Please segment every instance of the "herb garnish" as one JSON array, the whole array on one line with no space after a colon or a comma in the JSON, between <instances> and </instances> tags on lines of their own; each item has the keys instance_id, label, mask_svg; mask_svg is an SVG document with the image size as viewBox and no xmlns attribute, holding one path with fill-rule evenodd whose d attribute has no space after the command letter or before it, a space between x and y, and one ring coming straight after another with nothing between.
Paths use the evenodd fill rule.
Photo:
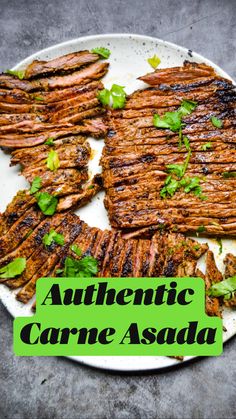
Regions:
<instances>
[{"instance_id":1,"label":"herb garnish","mask_svg":"<svg viewBox=\"0 0 236 419\"><path fill-rule=\"evenodd\" d=\"M110 57L111 51L109 49L102 47L97 47L99 48L95 48L90 51L93 53L95 53L106 59Z\"/></svg>"},{"instance_id":2,"label":"herb garnish","mask_svg":"<svg viewBox=\"0 0 236 419\"><path fill-rule=\"evenodd\" d=\"M44 144L49 146L53 146L54 144L54 139L51 137L49 137L45 142Z\"/></svg>"},{"instance_id":3,"label":"herb garnish","mask_svg":"<svg viewBox=\"0 0 236 419\"><path fill-rule=\"evenodd\" d=\"M59 161L58 153L54 150L50 150L46 162L48 170L49 168L52 172L53 171L57 170L60 166L60 159Z\"/></svg>"},{"instance_id":4,"label":"herb garnish","mask_svg":"<svg viewBox=\"0 0 236 419\"><path fill-rule=\"evenodd\" d=\"M17 77L21 80L24 79L25 73L25 71L21 70L9 70L9 69L4 72L7 74L13 75Z\"/></svg>"},{"instance_id":5,"label":"herb garnish","mask_svg":"<svg viewBox=\"0 0 236 419\"><path fill-rule=\"evenodd\" d=\"M98 271L97 260L91 256L86 256L78 260L70 257L66 257L64 267L65 268L61 271L56 273L62 273L63 278L64 277L92 277L97 274Z\"/></svg>"},{"instance_id":6,"label":"herb garnish","mask_svg":"<svg viewBox=\"0 0 236 419\"><path fill-rule=\"evenodd\" d=\"M46 215L52 215L55 213L57 206L58 202L58 198L55 196L48 194L50 193L44 192L39 192L35 195L36 197L37 203L42 212Z\"/></svg>"},{"instance_id":7,"label":"herb garnish","mask_svg":"<svg viewBox=\"0 0 236 419\"><path fill-rule=\"evenodd\" d=\"M154 114L153 119L153 123L155 127L160 128L169 129L174 132L178 131L181 127L182 125L181 114L177 111L173 112L166 112L161 118L158 114Z\"/></svg>"},{"instance_id":8,"label":"herb garnish","mask_svg":"<svg viewBox=\"0 0 236 419\"><path fill-rule=\"evenodd\" d=\"M211 121L212 125L218 128L221 128L223 124L222 120L221 120L216 117L214 115L211 119Z\"/></svg>"},{"instance_id":9,"label":"herb garnish","mask_svg":"<svg viewBox=\"0 0 236 419\"><path fill-rule=\"evenodd\" d=\"M222 254L223 248L223 246L221 238L217 238L216 240L219 246L219 255Z\"/></svg>"},{"instance_id":10,"label":"herb garnish","mask_svg":"<svg viewBox=\"0 0 236 419\"><path fill-rule=\"evenodd\" d=\"M42 241L45 246L49 246L54 242L59 245L64 245L65 240L63 235L56 232L55 230L51 229L49 233L45 234L42 240Z\"/></svg>"},{"instance_id":11,"label":"herb garnish","mask_svg":"<svg viewBox=\"0 0 236 419\"><path fill-rule=\"evenodd\" d=\"M37 192L41 189L42 185L42 181L41 177L37 176L33 179L30 190L30 194L33 194Z\"/></svg>"},{"instance_id":12,"label":"herb garnish","mask_svg":"<svg viewBox=\"0 0 236 419\"><path fill-rule=\"evenodd\" d=\"M4 279L7 278L13 278L20 274L25 270L26 266L26 258L17 258L2 268L0 270L0 278Z\"/></svg>"},{"instance_id":13,"label":"herb garnish","mask_svg":"<svg viewBox=\"0 0 236 419\"><path fill-rule=\"evenodd\" d=\"M178 112L181 114L182 118L183 116L191 114L196 108L197 107L197 103L196 101L188 100L183 100L179 109L178 108Z\"/></svg>"},{"instance_id":14,"label":"herb garnish","mask_svg":"<svg viewBox=\"0 0 236 419\"><path fill-rule=\"evenodd\" d=\"M202 150L205 151L208 149L211 149L212 147L212 143L211 142L207 142L209 143L205 143L202 147Z\"/></svg>"},{"instance_id":15,"label":"herb garnish","mask_svg":"<svg viewBox=\"0 0 236 419\"><path fill-rule=\"evenodd\" d=\"M35 96L34 99L38 101L44 101L44 98L39 96Z\"/></svg>"},{"instance_id":16,"label":"herb garnish","mask_svg":"<svg viewBox=\"0 0 236 419\"><path fill-rule=\"evenodd\" d=\"M187 150L190 150L189 143L189 139L185 136L183 139L182 128L186 126L182 121L183 117L190 114L195 110L197 106L197 102L189 100L183 100L178 110L171 112L166 112L161 118L159 114L154 114L153 119L153 125L158 128L170 129L171 131L176 132L178 131L179 135L179 147L183 146L182 145L182 138Z\"/></svg>"},{"instance_id":17,"label":"herb garnish","mask_svg":"<svg viewBox=\"0 0 236 419\"><path fill-rule=\"evenodd\" d=\"M104 106L108 106L110 104L110 100L112 103L112 108L115 109L119 109L123 108L126 102L126 93L124 90L124 86L116 85L118 84L113 84L110 90L108 89L104 89L99 92L97 96L99 100Z\"/></svg>"},{"instance_id":18,"label":"herb garnish","mask_svg":"<svg viewBox=\"0 0 236 419\"><path fill-rule=\"evenodd\" d=\"M82 254L82 250L75 244L74 244L70 246L70 248L77 256L81 256Z\"/></svg>"},{"instance_id":19,"label":"herb garnish","mask_svg":"<svg viewBox=\"0 0 236 419\"><path fill-rule=\"evenodd\" d=\"M204 232L206 229L204 225L202 225L197 228L197 232L200 233Z\"/></svg>"},{"instance_id":20,"label":"herb garnish","mask_svg":"<svg viewBox=\"0 0 236 419\"><path fill-rule=\"evenodd\" d=\"M211 287L207 292L208 295L212 297L223 297L224 300L228 300L232 299L235 295L236 289L236 276L235 276L225 279L225 280L215 284L211 286Z\"/></svg>"},{"instance_id":21,"label":"herb garnish","mask_svg":"<svg viewBox=\"0 0 236 419\"><path fill-rule=\"evenodd\" d=\"M160 58L155 54L154 53L153 57L148 58L147 60L149 64L150 64L153 69L156 69L161 62Z\"/></svg>"}]
</instances>

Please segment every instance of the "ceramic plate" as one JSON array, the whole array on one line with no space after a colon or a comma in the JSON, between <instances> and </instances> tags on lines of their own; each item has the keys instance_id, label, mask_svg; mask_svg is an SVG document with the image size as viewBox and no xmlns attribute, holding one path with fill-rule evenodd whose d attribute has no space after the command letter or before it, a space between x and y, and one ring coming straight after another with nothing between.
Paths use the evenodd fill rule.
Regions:
<instances>
[{"instance_id":1,"label":"ceramic plate","mask_svg":"<svg viewBox=\"0 0 236 419\"><path fill-rule=\"evenodd\" d=\"M157 54L161 61L159 68L178 66L183 64L184 60L199 62L204 62L214 67L221 76L231 79L223 70L213 63L200 55L174 44L146 36L125 34L113 34L111 35L99 35L80 38L50 47L34 54L15 66L14 69L22 69L35 59L46 60L76 51L103 46L109 48L111 51L109 72L103 80L105 87L110 88L113 82L124 86L127 93L131 93L137 89L145 87L144 83L137 80L137 76L153 71L147 62L147 58ZM123 371L135 371L157 369L173 366L180 362L174 359L163 357L138 356L134 357L92 357L78 357L72 357L72 359L95 367ZM4 211L7 205L12 199L18 190L29 186L22 176L19 176L19 167L9 167L10 156L0 151L0 171L1 175L0 192L0 211ZM99 193L90 204L77 211L78 215L91 226L102 228L109 228L108 218L103 203L103 193ZM31 315L30 307L32 303L24 305L15 300L14 292L9 291L4 285L0 285L0 299L14 317L18 316ZM210 249L214 251L218 267L223 270L223 256L228 252L236 253L236 240L223 240L223 253L219 256L219 247L215 239L198 239L202 242L208 242ZM224 325L227 330L224 334L224 342L236 333L236 314L232 311L224 310ZM91 175L101 170L99 166L99 160L103 146L103 140L95 140L91 138L90 143L94 151L94 156L90 164ZM204 259L200 263L200 267L204 272ZM191 358L186 357L184 362Z\"/></svg>"}]
</instances>

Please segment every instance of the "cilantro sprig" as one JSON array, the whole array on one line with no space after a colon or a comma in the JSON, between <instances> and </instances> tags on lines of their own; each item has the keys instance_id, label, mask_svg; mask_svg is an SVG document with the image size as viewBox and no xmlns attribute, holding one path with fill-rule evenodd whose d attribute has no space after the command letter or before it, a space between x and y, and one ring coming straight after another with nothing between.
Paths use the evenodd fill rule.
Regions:
<instances>
[{"instance_id":1,"label":"cilantro sprig","mask_svg":"<svg viewBox=\"0 0 236 419\"><path fill-rule=\"evenodd\" d=\"M98 54L101 57L105 59L108 59L111 53L111 52L108 48L102 47L98 47L91 50L92 51L90 52Z\"/></svg>"},{"instance_id":2,"label":"cilantro sprig","mask_svg":"<svg viewBox=\"0 0 236 419\"><path fill-rule=\"evenodd\" d=\"M43 214L48 215L50 216L54 214L56 210L58 202L58 198L55 196L48 194L50 193L44 192L37 192L35 196L39 207L43 213Z\"/></svg>"},{"instance_id":3,"label":"cilantro sprig","mask_svg":"<svg viewBox=\"0 0 236 419\"><path fill-rule=\"evenodd\" d=\"M216 127L217 128L221 128L223 125L223 121L214 116L211 118L211 121L212 125Z\"/></svg>"},{"instance_id":4,"label":"cilantro sprig","mask_svg":"<svg viewBox=\"0 0 236 419\"><path fill-rule=\"evenodd\" d=\"M115 109L121 109L125 106L126 100L126 93L124 89L124 86L116 85L118 84L113 84L110 90L108 89L104 89L99 92L97 98L98 96L99 101L105 106L107 106L111 103L112 108Z\"/></svg>"},{"instance_id":5,"label":"cilantro sprig","mask_svg":"<svg viewBox=\"0 0 236 419\"><path fill-rule=\"evenodd\" d=\"M26 266L26 258L16 258L11 262L7 264L7 265L0 269L0 278L5 279L9 278L13 278L19 275L25 270Z\"/></svg>"},{"instance_id":6,"label":"cilantro sprig","mask_svg":"<svg viewBox=\"0 0 236 419\"><path fill-rule=\"evenodd\" d=\"M41 189L42 185L42 181L41 177L37 176L33 179L30 190L30 194L33 194L37 192Z\"/></svg>"},{"instance_id":7,"label":"cilantro sprig","mask_svg":"<svg viewBox=\"0 0 236 419\"><path fill-rule=\"evenodd\" d=\"M58 270L57 274L58 273L62 274L63 277L92 277L96 275L98 271L98 265L97 261L94 257L90 256L87 256L81 257L82 253L81 249L76 245L73 245L69 248L81 259L75 259L71 257L66 257L64 265L64 269Z\"/></svg>"},{"instance_id":8,"label":"cilantro sprig","mask_svg":"<svg viewBox=\"0 0 236 419\"><path fill-rule=\"evenodd\" d=\"M207 292L208 295L212 297L223 297L224 300L228 300L232 299L235 295L236 291L236 276L233 276L211 286L211 287Z\"/></svg>"},{"instance_id":9,"label":"cilantro sprig","mask_svg":"<svg viewBox=\"0 0 236 419\"><path fill-rule=\"evenodd\" d=\"M65 240L63 235L58 233L53 229L51 229L49 233L45 234L42 240L42 241L45 246L49 246L54 242L59 245L62 246L64 245Z\"/></svg>"}]
</instances>

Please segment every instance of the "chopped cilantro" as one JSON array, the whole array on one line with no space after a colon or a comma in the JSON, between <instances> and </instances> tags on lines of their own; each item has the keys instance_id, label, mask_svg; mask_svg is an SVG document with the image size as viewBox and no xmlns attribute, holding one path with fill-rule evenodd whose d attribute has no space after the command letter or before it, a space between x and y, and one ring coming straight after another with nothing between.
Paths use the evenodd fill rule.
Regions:
<instances>
[{"instance_id":1,"label":"chopped cilantro","mask_svg":"<svg viewBox=\"0 0 236 419\"><path fill-rule=\"evenodd\" d=\"M71 245L70 248L77 256L81 256L82 254L82 250L75 244L73 245Z\"/></svg>"},{"instance_id":2,"label":"chopped cilantro","mask_svg":"<svg viewBox=\"0 0 236 419\"><path fill-rule=\"evenodd\" d=\"M32 185L31 183L30 194L33 194L37 192L41 189L42 184L42 180L41 177L37 176L33 179Z\"/></svg>"},{"instance_id":3,"label":"chopped cilantro","mask_svg":"<svg viewBox=\"0 0 236 419\"><path fill-rule=\"evenodd\" d=\"M223 246L221 238L217 238L216 240L219 246L219 255L222 254L223 250Z\"/></svg>"},{"instance_id":4,"label":"chopped cilantro","mask_svg":"<svg viewBox=\"0 0 236 419\"><path fill-rule=\"evenodd\" d=\"M37 203L42 212L46 215L52 215L55 213L57 206L58 202L58 198L46 192L38 192L36 195L36 197Z\"/></svg>"},{"instance_id":5,"label":"chopped cilantro","mask_svg":"<svg viewBox=\"0 0 236 419\"><path fill-rule=\"evenodd\" d=\"M49 146L53 146L54 144L54 139L51 137L49 137L45 142L44 144Z\"/></svg>"},{"instance_id":6,"label":"chopped cilantro","mask_svg":"<svg viewBox=\"0 0 236 419\"><path fill-rule=\"evenodd\" d=\"M52 172L53 171L57 170L60 166L60 161L58 155L58 153L54 150L51 149L49 153L46 162L48 170L49 168Z\"/></svg>"},{"instance_id":7,"label":"chopped cilantro","mask_svg":"<svg viewBox=\"0 0 236 419\"><path fill-rule=\"evenodd\" d=\"M106 59L109 58L109 57L111 53L109 49L102 47L97 47L99 48L95 48L90 51L93 53L95 53Z\"/></svg>"},{"instance_id":8,"label":"chopped cilantro","mask_svg":"<svg viewBox=\"0 0 236 419\"><path fill-rule=\"evenodd\" d=\"M108 89L104 89L99 92L97 96L99 100L104 106L109 106L111 100L112 104L113 109L120 109L124 107L126 100L126 93L124 90L124 86L116 85L118 84L113 84L110 90Z\"/></svg>"},{"instance_id":9,"label":"chopped cilantro","mask_svg":"<svg viewBox=\"0 0 236 419\"><path fill-rule=\"evenodd\" d=\"M212 143L211 142L207 142L209 143L205 143L202 147L202 150L205 151L208 149L211 149L212 147Z\"/></svg>"},{"instance_id":10,"label":"chopped cilantro","mask_svg":"<svg viewBox=\"0 0 236 419\"><path fill-rule=\"evenodd\" d=\"M178 111L174 112L167 112L161 117L157 114L156 113L153 117L153 123L155 127L160 128L169 129L174 132L178 131L181 128L182 124L181 120L181 116Z\"/></svg>"},{"instance_id":11,"label":"chopped cilantro","mask_svg":"<svg viewBox=\"0 0 236 419\"><path fill-rule=\"evenodd\" d=\"M222 120L221 120L216 117L214 115L211 119L211 121L212 125L218 128L221 128L223 124Z\"/></svg>"},{"instance_id":12,"label":"chopped cilantro","mask_svg":"<svg viewBox=\"0 0 236 419\"><path fill-rule=\"evenodd\" d=\"M91 256L86 256L78 260L70 257L66 257L63 271L62 275L65 277L92 277L97 274L98 271L97 260Z\"/></svg>"},{"instance_id":13,"label":"chopped cilantro","mask_svg":"<svg viewBox=\"0 0 236 419\"><path fill-rule=\"evenodd\" d=\"M200 233L204 232L206 229L204 225L202 225L197 228L197 232Z\"/></svg>"},{"instance_id":14,"label":"chopped cilantro","mask_svg":"<svg viewBox=\"0 0 236 419\"><path fill-rule=\"evenodd\" d=\"M155 54L154 53L153 57L147 59L148 63L150 64L153 69L156 69L161 62L160 58Z\"/></svg>"},{"instance_id":15,"label":"chopped cilantro","mask_svg":"<svg viewBox=\"0 0 236 419\"><path fill-rule=\"evenodd\" d=\"M7 264L7 265L0 269L0 278L4 279L7 278L13 278L19 275L25 270L26 266L26 258L16 258L11 262Z\"/></svg>"},{"instance_id":16,"label":"chopped cilantro","mask_svg":"<svg viewBox=\"0 0 236 419\"><path fill-rule=\"evenodd\" d=\"M236 289L236 276L233 276L211 286L211 287L207 292L208 295L212 297L223 297L224 300L228 300L232 299L235 295Z\"/></svg>"},{"instance_id":17,"label":"chopped cilantro","mask_svg":"<svg viewBox=\"0 0 236 419\"><path fill-rule=\"evenodd\" d=\"M6 72L4 73L8 74L13 75L17 77L21 80L24 79L25 73L25 71L21 70L6 70Z\"/></svg>"},{"instance_id":18,"label":"chopped cilantro","mask_svg":"<svg viewBox=\"0 0 236 419\"><path fill-rule=\"evenodd\" d=\"M44 101L44 98L39 96L35 96L34 99L38 101Z\"/></svg>"},{"instance_id":19,"label":"chopped cilantro","mask_svg":"<svg viewBox=\"0 0 236 419\"><path fill-rule=\"evenodd\" d=\"M54 242L59 245L64 245L64 237L63 235L56 232L55 230L51 229L49 233L45 234L42 240L42 241L45 246L49 246Z\"/></svg>"},{"instance_id":20,"label":"chopped cilantro","mask_svg":"<svg viewBox=\"0 0 236 419\"><path fill-rule=\"evenodd\" d=\"M183 100L179 109L178 110L178 111L181 115L182 116L188 115L192 113L196 108L197 107L197 103L196 101L188 100Z\"/></svg>"}]
</instances>

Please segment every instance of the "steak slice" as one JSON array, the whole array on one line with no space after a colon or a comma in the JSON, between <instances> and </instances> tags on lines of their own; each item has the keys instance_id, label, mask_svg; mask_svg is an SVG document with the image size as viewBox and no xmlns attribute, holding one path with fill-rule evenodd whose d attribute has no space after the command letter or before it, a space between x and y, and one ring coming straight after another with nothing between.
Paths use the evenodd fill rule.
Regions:
<instances>
[{"instance_id":1,"label":"steak slice","mask_svg":"<svg viewBox=\"0 0 236 419\"><path fill-rule=\"evenodd\" d=\"M77 69L85 65L90 64L99 60L99 55L90 52L86 50L72 53L55 58L49 61L44 61L34 60L31 64L27 66L25 73L24 78L28 79L33 77L52 74L57 73L62 71L63 73L69 71Z\"/></svg>"}]
</instances>

